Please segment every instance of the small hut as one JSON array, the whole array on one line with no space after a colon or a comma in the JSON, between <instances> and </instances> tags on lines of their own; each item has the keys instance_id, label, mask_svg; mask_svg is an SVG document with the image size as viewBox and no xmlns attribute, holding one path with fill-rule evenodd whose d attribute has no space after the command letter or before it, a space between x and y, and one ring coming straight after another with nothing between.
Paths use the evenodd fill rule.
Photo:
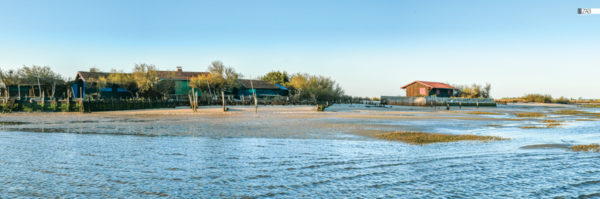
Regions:
<instances>
[{"instance_id":1,"label":"small hut","mask_svg":"<svg viewBox=\"0 0 600 199\"><path fill-rule=\"evenodd\" d=\"M441 97L449 97L454 96L456 88L445 83L425 81L415 81L400 88L407 90L406 91L406 96L409 97L436 96Z\"/></svg>"}]
</instances>

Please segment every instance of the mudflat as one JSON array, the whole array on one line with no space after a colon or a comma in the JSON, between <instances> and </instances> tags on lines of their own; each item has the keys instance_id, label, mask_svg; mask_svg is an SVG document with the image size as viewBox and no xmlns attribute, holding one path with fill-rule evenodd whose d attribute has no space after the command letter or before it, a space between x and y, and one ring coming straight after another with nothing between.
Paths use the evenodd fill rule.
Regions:
<instances>
[{"instance_id":1,"label":"mudflat","mask_svg":"<svg viewBox=\"0 0 600 199\"><path fill-rule=\"evenodd\" d=\"M572 106L512 106L481 108L467 107L460 109L453 107L449 110L426 107L409 107L403 106L371 107L359 105L333 105L324 112L317 112L313 106L260 106L256 113L253 106L230 106L228 112L223 112L221 107L215 106L201 107L196 113L187 107L180 107L173 109L159 109L81 113L12 113L0 115L1 128L5 131L46 132L55 132L89 134L108 134L154 136L203 136L216 138L223 137L305 138L324 139L373 139L376 133L402 131L423 131L433 133L440 127L449 127L459 121L473 128L495 128L539 125L546 128L544 121L547 117L533 118L514 117L521 112L532 112L549 113L576 108ZM594 116L583 118L566 115L551 116L555 120L562 122L572 122L584 119L593 120Z\"/></svg>"}]
</instances>

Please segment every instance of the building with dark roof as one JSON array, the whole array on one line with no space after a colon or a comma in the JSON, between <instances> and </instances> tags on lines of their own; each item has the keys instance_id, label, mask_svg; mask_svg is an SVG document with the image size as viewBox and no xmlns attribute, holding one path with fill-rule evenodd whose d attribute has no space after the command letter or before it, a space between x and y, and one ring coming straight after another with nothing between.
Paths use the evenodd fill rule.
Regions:
<instances>
[{"instance_id":1,"label":"building with dark roof","mask_svg":"<svg viewBox=\"0 0 600 199\"><path fill-rule=\"evenodd\" d=\"M288 88L285 87L279 84L275 84L267 81L257 80L239 79L238 81L241 88L236 88L237 92L234 92L238 97L243 96L252 96L254 90L256 93L257 97L282 96L288 96Z\"/></svg>"},{"instance_id":2,"label":"building with dark roof","mask_svg":"<svg viewBox=\"0 0 600 199\"><path fill-rule=\"evenodd\" d=\"M76 76L73 86L73 97L85 97L86 93L100 93L101 96L110 97L131 97L132 93L122 85L113 84L108 87L97 90L93 84L97 83L97 81L103 78L107 78L112 74L117 74L119 73L101 72L97 72L93 70L88 71L79 71ZM174 90L172 94L177 95L188 95L191 88L189 85L189 80L193 77L204 74L208 74L208 72L199 72L183 71L181 67L177 67L177 71L157 71L157 75L161 81L168 80L174 81ZM130 73L120 73L123 74L132 74Z\"/></svg>"}]
</instances>

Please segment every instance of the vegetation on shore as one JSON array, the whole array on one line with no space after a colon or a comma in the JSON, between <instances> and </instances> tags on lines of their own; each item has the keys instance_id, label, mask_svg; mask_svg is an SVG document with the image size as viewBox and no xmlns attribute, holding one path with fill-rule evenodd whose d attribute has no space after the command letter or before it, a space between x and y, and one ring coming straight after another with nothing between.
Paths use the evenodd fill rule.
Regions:
<instances>
[{"instance_id":1,"label":"vegetation on shore","mask_svg":"<svg viewBox=\"0 0 600 199\"><path fill-rule=\"evenodd\" d=\"M518 117L545 117L546 115L542 113L534 112L521 112L519 113L515 113L515 116Z\"/></svg>"},{"instance_id":2,"label":"vegetation on shore","mask_svg":"<svg viewBox=\"0 0 600 199\"><path fill-rule=\"evenodd\" d=\"M571 150L577 152L600 152L600 145L598 144L589 144L585 145L575 145L570 147Z\"/></svg>"},{"instance_id":3,"label":"vegetation on shore","mask_svg":"<svg viewBox=\"0 0 600 199\"><path fill-rule=\"evenodd\" d=\"M0 83L3 83L6 88L8 88L11 86L30 86L33 88L34 86L38 87L37 91L32 92L31 94L38 97L44 95L48 97L55 96L55 93L59 94L64 91L64 87L59 87L60 90L56 90L57 86L64 85L67 81L57 73L51 70L51 68L47 66L40 66L34 65L30 67L28 66L23 66L15 70L12 69L8 70L0 70ZM0 95L10 97L10 92L5 88L5 92Z\"/></svg>"},{"instance_id":4,"label":"vegetation on shore","mask_svg":"<svg viewBox=\"0 0 600 199\"><path fill-rule=\"evenodd\" d=\"M519 97L507 98L497 99L494 101L501 103L514 103L518 102L525 103L533 102L538 103L547 103L568 104L586 104L582 107L587 107L596 108L600 107L600 99L579 99L567 98L562 96L558 98L554 98L548 94L526 94L525 96Z\"/></svg>"},{"instance_id":5,"label":"vegetation on shore","mask_svg":"<svg viewBox=\"0 0 600 199\"><path fill-rule=\"evenodd\" d=\"M467 135L461 135L445 134L435 133L413 132L408 132L405 131L401 132L392 132L377 134L376 138L387 140L399 141L404 142L410 144L421 145L444 142L470 141L481 141L485 142L492 141L506 140L508 139L495 136L489 136Z\"/></svg>"},{"instance_id":6,"label":"vegetation on shore","mask_svg":"<svg viewBox=\"0 0 600 199\"><path fill-rule=\"evenodd\" d=\"M522 126L518 128L525 129L538 129L551 128L555 128L560 126L562 124L560 123L549 123L545 124L545 126Z\"/></svg>"},{"instance_id":7,"label":"vegetation on shore","mask_svg":"<svg viewBox=\"0 0 600 199\"><path fill-rule=\"evenodd\" d=\"M488 98L492 95L490 95L491 89L491 84L487 83L487 84L483 86L478 84L466 85L453 85L454 87L458 89L458 96L466 98Z\"/></svg>"},{"instance_id":8,"label":"vegetation on shore","mask_svg":"<svg viewBox=\"0 0 600 199\"><path fill-rule=\"evenodd\" d=\"M292 100L308 100L317 104L329 101L352 98L348 96L345 96L342 88L331 78L327 77L302 73L298 73L290 75L285 71L272 71L259 78L262 80L267 81L275 84L279 84L288 88L290 92L289 95Z\"/></svg>"},{"instance_id":9,"label":"vegetation on shore","mask_svg":"<svg viewBox=\"0 0 600 199\"><path fill-rule=\"evenodd\" d=\"M562 110L554 111L553 114L562 115L569 115L578 116L593 117L600 118L600 113L589 112L580 110L568 109L564 110Z\"/></svg>"}]
</instances>

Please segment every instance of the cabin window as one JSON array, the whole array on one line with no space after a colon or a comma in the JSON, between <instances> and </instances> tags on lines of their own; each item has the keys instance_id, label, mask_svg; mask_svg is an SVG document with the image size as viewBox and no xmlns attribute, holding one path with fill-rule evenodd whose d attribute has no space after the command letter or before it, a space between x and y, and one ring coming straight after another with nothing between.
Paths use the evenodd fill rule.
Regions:
<instances>
[{"instance_id":1,"label":"cabin window","mask_svg":"<svg viewBox=\"0 0 600 199\"><path fill-rule=\"evenodd\" d=\"M420 94L422 95L426 95L426 89L424 88L420 88Z\"/></svg>"}]
</instances>

